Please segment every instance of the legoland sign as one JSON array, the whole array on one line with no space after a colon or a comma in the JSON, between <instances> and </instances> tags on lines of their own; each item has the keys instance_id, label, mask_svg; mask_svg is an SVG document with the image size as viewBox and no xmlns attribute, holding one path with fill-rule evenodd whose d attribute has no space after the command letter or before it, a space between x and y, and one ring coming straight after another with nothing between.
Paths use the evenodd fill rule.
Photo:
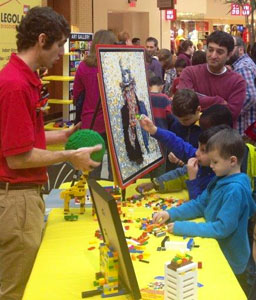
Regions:
<instances>
[{"instance_id":1,"label":"legoland sign","mask_svg":"<svg viewBox=\"0 0 256 300\"><path fill-rule=\"evenodd\" d=\"M16 26L19 25L22 19L26 14L31 7L37 6L41 6L41 0L0 0L0 30L1 34L0 47L0 69L6 64L9 59L11 53L16 51Z\"/></svg>"}]
</instances>

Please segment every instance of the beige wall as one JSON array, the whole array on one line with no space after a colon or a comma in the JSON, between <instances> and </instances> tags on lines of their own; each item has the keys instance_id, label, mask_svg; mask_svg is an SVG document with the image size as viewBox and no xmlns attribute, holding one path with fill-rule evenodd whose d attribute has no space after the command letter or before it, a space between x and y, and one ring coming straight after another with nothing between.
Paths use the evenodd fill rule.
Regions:
<instances>
[{"instance_id":1,"label":"beige wall","mask_svg":"<svg viewBox=\"0 0 256 300\"><path fill-rule=\"evenodd\" d=\"M85 32L90 33L93 31L92 14L92 0L72 0L71 3L71 18L72 32Z\"/></svg>"},{"instance_id":2,"label":"beige wall","mask_svg":"<svg viewBox=\"0 0 256 300\"><path fill-rule=\"evenodd\" d=\"M141 39L141 43L145 43L144 42L149 35L149 13L147 12L140 12L120 13L116 13L112 12L114 13L108 13L108 29L110 29L117 34L117 33L121 31L126 31L130 33L131 38L136 37L140 38Z\"/></svg>"},{"instance_id":3,"label":"beige wall","mask_svg":"<svg viewBox=\"0 0 256 300\"><path fill-rule=\"evenodd\" d=\"M229 20L230 20L231 23L244 23L244 17L236 16L231 16L230 12L231 4L225 4L225 1L223 0L207 0L207 13L205 17L206 18L224 20L222 19Z\"/></svg>"},{"instance_id":4,"label":"beige wall","mask_svg":"<svg viewBox=\"0 0 256 300\"><path fill-rule=\"evenodd\" d=\"M160 44L164 47L169 47L169 33L170 23L162 19L162 25L160 27L160 12L156 5L156 0L138 0L135 8L130 8L127 0L104 0L104 6L102 0L94 0L94 31L101 29L108 29L108 13L126 13L125 17L124 17L127 22L127 26L130 27L133 32L134 35L143 37L146 36L145 31L143 27L148 25L148 31L149 35L154 37L158 39ZM148 20L147 24L142 22L142 21L147 22L147 17L144 18L140 23L141 28L133 29L136 26L131 25L131 18L130 12L138 13L143 12L148 13ZM122 28L123 21L120 25L120 31L127 28ZM135 22L139 22L137 17L134 16ZM162 36L160 36L161 28L162 27L162 31Z\"/></svg>"},{"instance_id":5,"label":"beige wall","mask_svg":"<svg viewBox=\"0 0 256 300\"><path fill-rule=\"evenodd\" d=\"M207 1L205 0L178 0L177 3L176 8L178 12L187 13L202 14L206 14L207 8ZM216 0L209 0L213 2Z\"/></svg>"}]
</instances>

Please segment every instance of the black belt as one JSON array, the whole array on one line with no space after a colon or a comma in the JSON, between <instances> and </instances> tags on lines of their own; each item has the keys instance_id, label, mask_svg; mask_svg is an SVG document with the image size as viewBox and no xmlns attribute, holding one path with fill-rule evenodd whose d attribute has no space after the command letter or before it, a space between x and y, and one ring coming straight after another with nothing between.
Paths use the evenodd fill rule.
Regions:
<instances>
[{"instance_id":1,"label":"black belt","mask_svg":"<svg viewBox=\"0 0 256 300\"><path fill-rule=\"evenodd\" d=\"M4 182L0 182L0 189L9 190L15 190L32 189L41 189L42 185L30 183L12 183Z\"/></svg>"}]
</instances>

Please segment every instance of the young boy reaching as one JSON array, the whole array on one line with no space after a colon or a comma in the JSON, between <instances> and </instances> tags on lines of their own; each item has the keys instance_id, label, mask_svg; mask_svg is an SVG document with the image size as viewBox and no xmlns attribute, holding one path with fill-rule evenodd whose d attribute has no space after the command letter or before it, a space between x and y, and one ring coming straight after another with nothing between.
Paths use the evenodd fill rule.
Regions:
<instances>
[{"instance_id":1,"label":"young boy reaching","mask_svg":"<svg viewBox=\"0 0 256 300\"><path fill-rule=\"evenodd\" d=\"M220 130L227 127L226 125L220 125L208 129L201 133L199 137L199 147L197 149L177 136L173 132L166 131L169 137L167 145L167 149L173 151L175 154L188 162L185 168L178 168L153 179L151 183L143 183L137 186L136 190L145 192L154 189L160 192L177 191L186 188L188 189L190 199L196 198L207 186L210 181L214 176L213 170L209 167L210 161L206 152L206 145L211 136L212 136ZM146 117L142 122L147 122L156 128L150 119ZM148 132L152 134L152 131Z\"/></svg>"},{"instance_id":2,"label":"young boy reaching","mask_svg":"<svg viewBox=\"0 0 256 300\"><path fill-rule=\"evenodd\" d=\"M250 255L250 249L247 231L248 223L248 219L256 212L256 206L252 196L250 183L247 175L240 172L241 163L244 153L245 145L241 137L237 131L233 129L223 129L210 138L206 146L206 151L211 161L210 166L216 175L209 184L206 190L199 196L195 200L187 202L179 207L157 213L153 217L153 222L162 224L169 220L168 231L177 235L196 236L214 238L217 240L223 252L238 280L241 281ZM199 223L184 221L197 218L204 217L206 222Z\"/></svg>"}]
</instances>

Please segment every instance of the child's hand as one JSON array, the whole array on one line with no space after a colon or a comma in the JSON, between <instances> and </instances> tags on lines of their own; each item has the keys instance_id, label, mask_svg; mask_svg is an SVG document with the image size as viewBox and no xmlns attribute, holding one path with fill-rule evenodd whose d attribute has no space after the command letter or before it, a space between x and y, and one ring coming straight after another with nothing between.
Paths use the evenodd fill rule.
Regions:
<instances>
[{"instance_id":1,"label":"child's hand","mask_svg":"<svg viewBox=\"0 0 256 300\"><path fill-rule=\"evenodd\" d=\"M171 163L177 164L177 165L182 167L183 165L184 167L184 162L176 157L171 151L168 155L168 158Z\"/></svg>"},{"instance_id":2,"label":"child's hand","mask_svg":"<svg viewBox=\"0 0 256 300\"><path fill-rule=\"evenodd\" d=\"M142 193L149 191L155 188L154 187L154 186L152 182L148 182L150 183L143 183L137 186L136 189L137 192Z\"/></svg>"},{"instance_id":3,"label":"child's hand","mask_svg":"<svg viewBox=\"0 0 256 300\"><path fill-rule=\"evenodd\" d=\"M197 158L193 157L188 160L187 167L189 180L193 180L196 179L197 173L198 173L199 165L198 167L198 162Z\"/></svg>"},{"instance_id":4,"label":"child's hand","mask_svg":"<svg viewBox=\"0 0 256 300\"><path fill-rule=\"evenodd\" d=\"M140 124L142 128L150 134L153 135L156 133L157 129L157 128L153 123L147 116L143 115L140 120Z\"/></svg>"},{"instance_id":5,"label":"child's hand","mask_svg":"<svg viewBox=\"0 0 256 300\"><path fill-rule=\"evenodd\" d=\"M155 213L153 217L153 223L158 223L159 225L163 225L168 219L169 221L170 216L169 215L166 211L160 211L162 212Z\"/></svg>"},{"instance_id":6,"label":"child's hand","mask_svg":"<svg viewBox=\"0 0 256 300\"><path fill-rule=\"evenodd\" d=\"M169 233L173 233L174 227L174 223L169 223L167 226L168 229L167 229Z\"/></svg>"}]
</instances>

